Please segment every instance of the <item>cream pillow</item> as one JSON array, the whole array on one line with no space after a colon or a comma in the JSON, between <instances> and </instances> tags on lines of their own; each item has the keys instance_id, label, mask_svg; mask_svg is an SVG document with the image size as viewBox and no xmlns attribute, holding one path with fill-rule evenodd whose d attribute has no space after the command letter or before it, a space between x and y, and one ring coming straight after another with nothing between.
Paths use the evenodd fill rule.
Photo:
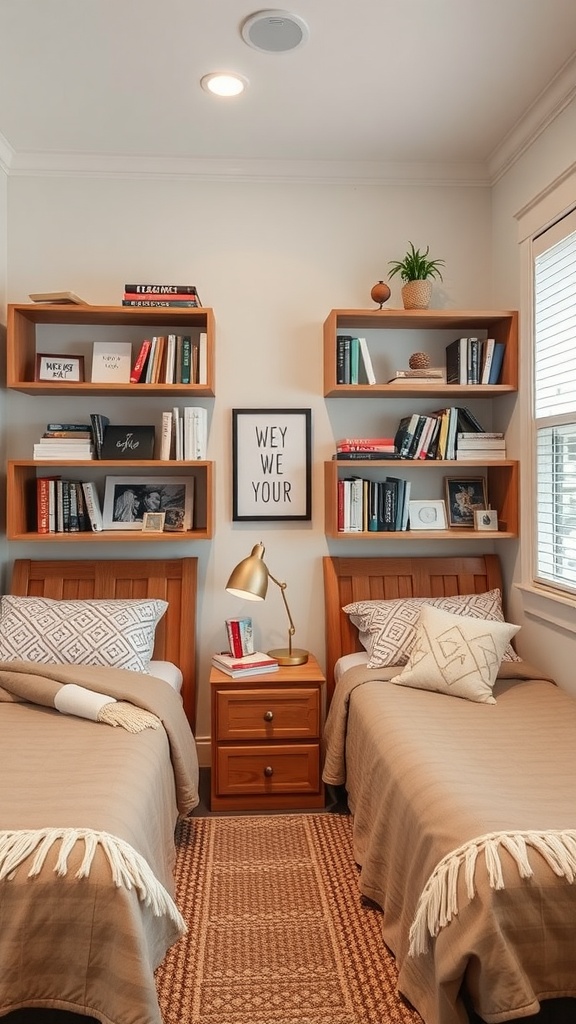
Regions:
<instances>
[{"instance_id":1,"label":"cream pillow","mask_svg":"<svg viewBox=\"0 0 576 1024\"><path fill-rule=\"evenodd\" d=\"M406 664L410 655L421 610L424 605L430 605L453 613L481 619L504 621L500 589L495 589L484 593L433 598L410 598L360 601L344 606L343 611L349 615L352 622L359 630L359 639L369 655L368 668L378 668ZM512 661L521 661L511 646L507 645L503 660Z\"/></svg>"},{"instance_id":2,"label":"cream pillow","mask_svg":"<svg viewBox=\"0 0 576 1024\"><path fill-rule=\"evenodd\" d=\"M414 642L409 660L402 672L390 680L396 684L438 692L464 698L475 702L496 704L492 691L506 646L520 628L516 625L455 615L425 604L421 611Z\"/></svg>"},{"instance_id":3,"label":"cream pillow","mask_svg":"<svg viewBox=\"0 0 576 1024\"><path fill-rule=\"evenodd\" d=\"M5 595L0 600L0 662L20 660L46 664L66 663L109 666L147 673L154 646L155 628L169 605L164 600L57 600L40 597L24 597Z\"/></svg>"}]
</instances>

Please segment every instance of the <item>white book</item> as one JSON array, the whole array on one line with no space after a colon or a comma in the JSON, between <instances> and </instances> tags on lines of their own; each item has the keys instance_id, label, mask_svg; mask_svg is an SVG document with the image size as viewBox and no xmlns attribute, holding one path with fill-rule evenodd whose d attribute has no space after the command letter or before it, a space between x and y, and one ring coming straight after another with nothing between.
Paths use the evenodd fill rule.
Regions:
<instances>
[{"instance_id":1,"label":"white book","mask_svg":"<svg viewBox=\"0 0 576 1024\"><path fill-rule=\"evenodd\" d=\"M200 332L199 337L198 364L198 384L207 384L207 332Z\"/></svg>"},{"instance_id":2,"label":"white book","mask_svg":"<svg viewBox=\"0 0 576 1024\"><path fill-rule=\"evenodd\" d=\"M367 341L365 337L358 337L360 362L364 372L359 374L359 383L364 383L364 379L370 385L376 384L376 379L371 358L368 347Z\"/></svg>"},{"instance_id":3,"label":"white book","mask_svg":"<svg viewBox=\"0 0 576 1024\"><path fill-rule=\"evenodd\" d=\"M49 479L48 486L49 502L48 506L49 516L49 532L56 532L56 481L53 479Z\"/></svg>"},{"instance_id":4,"label":"white book","mask_svg":"<svg viewBox=\"0 0 576 1024\"><path fill-rule=\"evenodd\" d=\"M351 485L350 490L350 521L349 528L350 532L363 532L363 482L361 478L355 478L350 481Z\"/></svg>"},{"instance_id":5,"label":"white book","mask_svg":"<svg viewBox=\"0 0 576 1024\"><path fill-rule=\"evenodd\" d=\"M152 379L152 373L155 354L158 342L155 335L151 340L151 345L146 365L146 374L144 383L151 383Z\"/></svg>"},{"instance_id":6,"label":"white book","mask_svg":"<svg viewBox=\"0 0 576 1024\"><path fill-rule=\"evenodd\" d=\"M165 368L164 379L164 383L171 384L175 382L175 370L176 348L176 335L170 333L167 337L167 344Z\"/></svg>"},{"instance_id":7,"label":"white book","mask_svg":"<svg viewBox=\"0 0 576 1024\"><path fill-rule=\"evenodd\" d=\"M405 482L402 516L400 527L401 531L406 531L408 527L409 511L409 505L411 490L411 481L407 480Z\"/></svg>"},{"instance_id":8,"label":"white book","mask_svg":"<svg viewBox=\"0 0 576 1024\"><path fill-rule=\"evenodd\" d=\"M174 458L178 461L183 461L183 420L181 412L178 407L174 407L173 410L174 453Z\"/></svg>"},{"instance_id":9,"label":"white book","mask_svg":"<svg viewBox=\"0 0 576 1024\"><path fill-rule=\"evenodd\" d=\"M205 460L207 456L207 410L203 407L193 407L193 420L194 426L193 430L194 448L194 453L193 458L199 460Z\"/></svg>"},{"instance_id":10,"label":"white book","mask_svg":"<svg viewBox=\"0 0 576 1024\"><path fill-rule=\"evenodd\" d=\"M132 346L130 342L94 342L93 347L91 381L98 383L129 383L132 363Z\"/></svg>"},{"instance_id":11,"label":"white book","mask_svg":"<svg viewBox=\"0 0 576 1024\"><path fill-rule=\"evenodd\" d=\"M493 357L495 342L495 338L488 338L483 342L482 355L482 363L480 384L488 384Z\"/></svg>"},{"instance_id":12,"label":"white book","mask_svg":"<svg viewBox=\"0 0 576 1024\"><path fill-rule=\"evenodd\" d=\"M172 429L173 413L169 411L162 412L161 436L159 457L161 461L169 461L171 456L172 440Z\"/></svg>"},{"instance_id":13,"label":"white book","mask_svg":"<svg viewBox=\"0 0 576 1024\"><path fill-rule=\"evenodd\" d=\"M195 433L194 412L193 407L185 406L183 412L183 458L186 460L192 460L196 458L195 451L195 440L194 431Z\"/></svg>"},{"instance_id":14,"label":"white book","mask_svg":"<svg viewBox=\"0 0 576 1024\"><path fill-rule=\"evenodd\" d=\"M90 521L91 527L94 532L99 532L103 530L103 519L101 506L97 490L96 485L93 481L82 481L82 487L87 513Z\"/></svg>"}]
</instances>

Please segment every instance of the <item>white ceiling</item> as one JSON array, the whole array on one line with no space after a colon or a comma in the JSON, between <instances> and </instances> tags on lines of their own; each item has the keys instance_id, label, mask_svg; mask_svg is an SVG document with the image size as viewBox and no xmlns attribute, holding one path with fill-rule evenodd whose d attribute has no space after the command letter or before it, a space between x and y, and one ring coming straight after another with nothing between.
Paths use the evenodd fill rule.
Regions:
<instances>
[{"instance_id":1,"label":"white ceiling","mask_svg":"<svg viewBox=\"0 0 576 1024\"><path fill-rule=\"evenodd\" d=\"M576 0L296 0L288 9L308 22L311 37L303 47L283 54L264 53L248 46L240 36L243 19L266 6L246 0L0 0L0 159L9 173L65 168L240 173L357 175L371 177L427 175L490 181L576 92ZM228 101L212 97L199 87L200 76L214 70L236 70L251 82L245 95Z\"/></svg>"}]
</instances>

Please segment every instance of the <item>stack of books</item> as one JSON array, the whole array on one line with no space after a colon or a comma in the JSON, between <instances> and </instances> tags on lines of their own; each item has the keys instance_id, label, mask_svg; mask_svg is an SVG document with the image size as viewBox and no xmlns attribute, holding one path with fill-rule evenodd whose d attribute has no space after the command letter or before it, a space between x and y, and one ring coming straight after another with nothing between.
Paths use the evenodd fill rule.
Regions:
<instances>
[{"instance_id":1,"label":"stack of books","mask_svg":"<svg viewBox=\"0 0 576 1024\"><path fill-rule=\"evenodd\" d=\"M382 460L396 457L394 438L390 437L374 437L370 438L348 437L336 441L336 452L333 458L339 461L372 460Z\"/></svg>"},{"instance_id":2,"label":"stack of books","mask_svg":"<svg viewBox=\"0 0 576 1024\"><path fill-rule=\"evenodd\" d=\"M446 383L446 370L441 367L429 367L424 369L406 369L396 371L394 377L388 380L388 383L405 383L416 384L420 383L424 384L429 383Z\"/></svg>"},{"instance_id":3,"label":"stack of books","mask_svg":"<svg viewBox=\"0 0 576 1024\"><path fill-rule=\"evenodd\" d=\"M133 364L130 374L130 383L200 384L207 384L207 332L200 332L196 337L171 334L151 337L143 340Z\"/></svg>"},{"instance_id":4,"label":"stack of books","mask_svg":"<svg viewBox=\"0 0 576 1024\"><path fill-rule=\"evenodd\" d=\"M212 665L233 678L239 678L268 673L278 670L279 664L277 660L261 652L256 652L241 658L225 653L212 655Z\"/></svg>"},{"instance_id":5,"label":"stack of books","mask_svg":"<svg viewBox=\"0 0 576 1024\"><path fill-rule=\"evenodd\" d=\"M33 456L34 460L66 461L71 460L91 460L95 458L95 451L92 428L91 424L68 423L64 424L49 423L39 441L33 445Z\"/></svg>"},{"instance_id":6,"label":"stack of books","mask_svg":"<svg viewBox=\"0 0 576 1024\"><path fill-rule=\"evenodd\" d=\"M408 529L408 515L411 486L410 481L389 476L380 480L369 480L358 477L339 479L338 484L338 532L350 533L404 531Z\"/></svg>"},{"instance_id":7,"label":"stack of books","mask_svg":"<svg viewBox=\"0 0 576 1024\"><path fill-rule=\"evenodd\" d=\"M347 335L337 335L336 365L336 384L367 384L372 385L376 383L376 379L366 339Z\"/></svg>"},{"instance_id":8,"label":"stack of books","mask_svg":"<svg viewBox=\"0 0 576 1024\"><path fill-rule=\"evenodd\" d=\"M494 338L482 339L475 337L464 337L453 340L446 348L446 380L448 384L472 385L485 384L497 384L500 378L505 349L504 343L496 342Z\"/></svg>"},{"instance_id":9,"label":"stack of books","mask_svg":"<svg viewBox=\"0 0 576 1024\"><path fill-rule=\"evenodd\" d=\"M477 460L483 463L496 460L506 459L506 442L503 432L462 432L457 434L456 443L456 460Z\"/></svg>"},{"instance_id":10,"label":"stack of books","mask_svg":"<svg viewBox=\"0 0 576 1024\"><path fill-rule=\"evenodd\" d=\"M132 307L161 307L184 308L198 307L202 306L196 287L192 285L132 284L125 284L122 305Z\"/></svg>"},{"instance_id":11,"label":"stack of books","mask_svg":"<svg viewBox=\"0 0 576 1024\"><path fill-rule=\"evenodd\" d=\"M201 461L206 460L207 452L208 417L206 407L187 406L183 408L175 407L170 411L162 412L162 420L159 458L163 461L175 460L180 461Z\"/></svg>"}]
</instances>

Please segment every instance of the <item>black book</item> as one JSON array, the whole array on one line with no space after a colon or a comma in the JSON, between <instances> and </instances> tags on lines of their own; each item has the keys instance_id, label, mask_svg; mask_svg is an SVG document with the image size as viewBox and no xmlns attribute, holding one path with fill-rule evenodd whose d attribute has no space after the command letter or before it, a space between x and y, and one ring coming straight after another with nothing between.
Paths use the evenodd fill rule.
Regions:
<instances>
[{"instance_id":1,"label":"black book","mask_svg":"<svg viewBox=\"0 0 576 1024\"><path fill-rule=\"evenodd\" d=\"M151 295L152 298L156 295L162 296L173 294L185 294L195 296L197 295L197 290L195 286L187 285L132 284L125 284L124 289L125 293L134 293L140 295Z\"/></svg>"},{"instance_id":2,"label":"black book","mask_svg":"<svg viewBox=\"0 0 576 1024\"><path fill-rule=\"evenodd\" d=\"M352 336L342 335L337 335L337 342L336 371L336 380L337 384L349 384L351 381L351 370L350 349L352 340Z\"/></svg>"},{"instance_id":3,"label":"black book","mask_svg":"<svg viewBox=\"0 0 576 1024\"><path fill-rule=\"evenodd\" d=\"M445 355L446 363L446 380L448 384L468 384L468 338L458 338L446 346L446 351Z\"/></svg>"},{"instance_id":4,"label":"black book","mask_svg":"<svg viewBox=\"0 0 576 1024\"><path fill-rule=\"evenodd\" d=\"M383 482L383 510L384 530L389 531L395 531L397 500L397 479L387 477Z\"/></svg>"},{"instance_id":5,"label":"black book","mask_svg":"<svg viewBox=\"0 0 576 1024\"><path fill-rule=\"evenodd\" d=\"M471 411L471 410L465 407L458 407L457 416L457 433L473 432L485 433L484 428Z\"/></svg>"},{"instance_id":6,"label":"black book","mask_svg":"<svg viewBox=\"0 0 576 1024\"><path fill-rule=\"evenodd\" d=\"M412 459L416 458L416 453L419 441L427 422L427 417L423 415L419 415L414 430L408 453L406 457Z\"/></svg>"},{"instance_id":7,"label":"black book","mask_svg":"<svg viewBox=\"0 0 576 1024\"><path fill-rule=\"evenodd\" d=\"M153 459L154 454L155 426L140 426L113 425L106 427L101 452L101 459L132 461L130 460L148 460Z\"/></svg>"},{"instance_id":8,"label":"black book","mask_svg":"<svg viewBox=\"0 0 576 1024\"><path fill-rule=\"evenodd\" d=\"M109 418L101 414L90 414L95 452L97 459L101 458L101 452L104 435L105 430L109 424Z\"/></svg>"},{"instance_id":9,"label":"black book","mask_svg":"<svg viewBox=\"0 0 576 1024\"><path fill-rule=\"evenodd\" d=\"M402 417L398 426L394 439L394 446L400 458L409 458L409 455L414 437L414 433L417 427L420 418L418 414L413 414L409 416Z\"/></svg>"}]
</instances>

